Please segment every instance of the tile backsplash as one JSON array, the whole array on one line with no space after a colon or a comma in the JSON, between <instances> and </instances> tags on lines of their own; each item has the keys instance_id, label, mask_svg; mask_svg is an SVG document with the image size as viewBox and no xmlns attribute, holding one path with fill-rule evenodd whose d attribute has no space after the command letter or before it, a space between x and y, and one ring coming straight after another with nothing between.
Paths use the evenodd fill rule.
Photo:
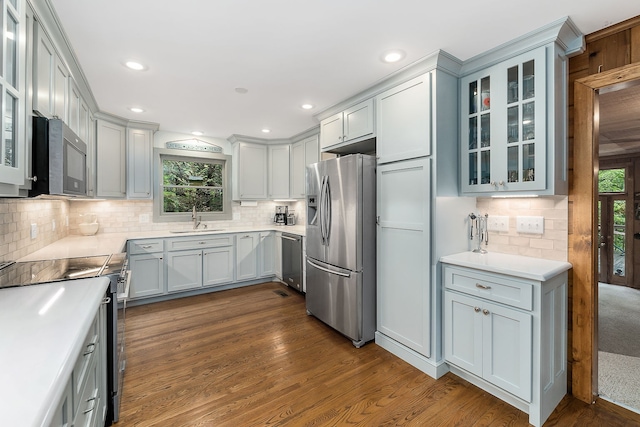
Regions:
<instances>
[{"instance_id":1,"label":"tile backsplash","mask_svg":"<svg viewBox=\"0 0 640 427\"><path fill-rule=\"evenodd\" d=\"M156 223L152 222L153 214L153 204L152 200L136 201L113 200L105 201L78 201L70 200L69 205L69 235L80 234L78 225L82 220L81 215L88 213L94 213L97 217L97 221L100 225L98 233L113 233L139 231L157 231L181 229L190 229L192 226L191 222L172 222ZM275 212L275 205L288 205L290 210L295 210L297 224L304 224L304 205L303 201L297 202L277 203L270 201L258 202L256 206L242 206L237 202L232 203L233 220L225 221L202 221L210 228L220 228L244 226L259 226L272 224Z\"/></svg>"},{"instance_id":2,"label":"tile backsplash","mask_svg":"<svg viewBox=\"0 0 640 427\"><path fill-rule=\"evenodd\" d=\"M65 200L37 199L0 199L0 226L1 230L0 245L0 261L16 260L44 247L68 235L67 219L69 216L69 203ZM32 224L35 224L36 233L32 239L31 232Z\"/></svg>"},{"instance_id":3,"label":"tile backsplash","mask_svg":"<svg viewBox=\"0 0 640 427\"><path fill-rule=\"evenodd\" d=\"M505 232L490 231L487 250L502 253L516 254L554 260L566 261L568 257L568 196L554 196L552 197L526 198L478 198L476 204L476 213L492 215L509 216L509 230ZM538 234L520 233L516 231L516 216L544 216L544 234Z\"/></svg>"}]
</instances>

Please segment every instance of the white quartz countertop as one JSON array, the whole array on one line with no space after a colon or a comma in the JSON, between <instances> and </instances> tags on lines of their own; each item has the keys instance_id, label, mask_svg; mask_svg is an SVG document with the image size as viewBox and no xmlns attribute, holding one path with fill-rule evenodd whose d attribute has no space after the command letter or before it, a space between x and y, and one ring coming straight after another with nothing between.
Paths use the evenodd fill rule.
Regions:
<instances>
[{"instance_id":1,"label":"white quartz countertop","mask_svg":"<svg viewBox=\"0 0 640 427\"><path fill-rule=\"evenodd\" d=\"M567 262L542 259L510 254L493 253L491 252L483 254L471 252L464 252L441 257L439 262L459 266L473 268L493 273L499 273L540 281L546 281L555 276L572 268L571 264Z\"/></svg>"},{"instance_id":2,"label":"white quartz countertop","mask_svg":"<svg viewBox=\"0 0 640 427\"><path fill-rule=\"evenodd\" d=\"M0 394L0 424L10 426L49 426L71 374L87 333L104 295L109 282L108 277L100 277L13 288L0 289L0 364L2 368Z\"/></svg>"},{"instance_id":3,"label":"white quartz countertop","mask_svg":"<svg viewBox=\"0 0 640 427\"><path fill-rule=\"evenodd\" d=\"M71 235L61 239L43 248L17 260L18 261L27 261L47 259L56 259L74 257L105 255L116 253L126 252L126 241L136 239L161 238L171 237L175 238L193 235L202 235L240 233L263 231L278 231L305 236L305 226L268 226L255 226L227 228L216 231L189 231L177 233L168 230L156 231L135 231L124 233L100 233L93 236Z\"/></svg>"}]
</instances>

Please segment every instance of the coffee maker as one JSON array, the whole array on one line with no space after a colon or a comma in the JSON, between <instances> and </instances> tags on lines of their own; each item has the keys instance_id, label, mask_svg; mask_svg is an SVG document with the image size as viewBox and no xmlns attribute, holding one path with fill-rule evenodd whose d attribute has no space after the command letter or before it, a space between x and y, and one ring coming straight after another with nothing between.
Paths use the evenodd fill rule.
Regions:
<instances>
[{"instance_id":1,"label":"coffee maker","mask_svg":"<svg viewBox=\"0 0 640 427\"><path fill-rule=\"evenodd\" d=\"M287 225L288 207L286 206L276 206L275 208L275 212L274 223L277 225Z\"/></svg>"}]
</instances>

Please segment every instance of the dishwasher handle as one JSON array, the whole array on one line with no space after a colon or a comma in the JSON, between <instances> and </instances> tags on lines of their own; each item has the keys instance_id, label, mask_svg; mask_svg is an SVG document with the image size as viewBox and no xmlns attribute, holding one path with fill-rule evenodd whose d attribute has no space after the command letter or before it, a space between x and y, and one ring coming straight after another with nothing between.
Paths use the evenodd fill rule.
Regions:
<instances>
[{"instance_id":1,"label":"dishwasher handle","mask_svg":"<svg viewBox=\"0 0 640 427\"><path fill-rule=\"evenodd\" d=\"M307 260L308 263L312 266L322 271L332 274L338 275L344 277L350 277L350 273L344 273L331 270L316 264L311 261Z\"/></svg>"},{"instance_id":2,"label":"dishwasher handle","mask_svg":"<svg viewBox=\"0 0 640 427\"><path fill-rule=\"evenodd\" d=\"M293 241L297 241L296 242L300 240L300 238L295 238L283 235L281 236L284 240L285 239Z\"/></svg>"}]
</instances>

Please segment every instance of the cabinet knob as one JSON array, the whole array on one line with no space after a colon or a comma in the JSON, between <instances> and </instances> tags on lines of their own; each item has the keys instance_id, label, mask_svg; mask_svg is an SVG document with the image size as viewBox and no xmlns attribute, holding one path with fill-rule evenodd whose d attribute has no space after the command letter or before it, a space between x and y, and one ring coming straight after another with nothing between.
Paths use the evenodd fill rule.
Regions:
<instances>
[{"instance_id":1,"label":"cabinet knob","mask_svg":"<svg viewBox=\"0 0 640 427\"><path fill-rule=\"evenodd\" d=\"M481 311L480 307L474 307L474 311L477 313Z\"/></svg>"},{"instance_id":2,"label":"cabinet knob","mask_svg":"<svg viewBox=\"0 0 640 427\"><path fill-rule=\"evenodd\" d=\"M487 309L483 309L483 314L485 315L489 315L490 313L491 312Z\"/></svg>"}]
</instances>

